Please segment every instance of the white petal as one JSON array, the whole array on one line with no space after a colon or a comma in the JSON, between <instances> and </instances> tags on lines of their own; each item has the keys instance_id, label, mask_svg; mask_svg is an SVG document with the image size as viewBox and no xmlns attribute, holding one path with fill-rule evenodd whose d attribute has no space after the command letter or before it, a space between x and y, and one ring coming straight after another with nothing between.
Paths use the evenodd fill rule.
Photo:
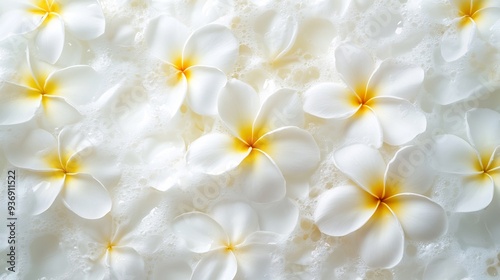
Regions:
<instances>
[{"instance_id":1,"label":"white petal","mask_svg":"<svg viewBox=\"0 0 500 280\"><path fill-rule=\"evenodd\" d=\"M480 162L476 151L464 140L454 135L446 135L436 136L433 152L433 164L436 169L443 172L462 174L476 174L482 171Z\"/></svg>"},{"instance_id":2,"label":"white petal","mask_svg":"<svg viewBox=\"0 0 500 280\"><path fill-rule=\"evenodd\" d=\"M449 62L454 61L458 59L464 55L469 51L471 43L475 33L476 25L471 19L463 18L465 19L456 19L445 33L441 41L441 54L445 61ZM466 23L462 21L471 21Z\"/></svg>"},{"instance_id":3,"label":"white petal","mask_svg":"<svg viewBox=\"0 0 500 280\"><path fill-rule=\"evenodd\" d=\"M278 60L285 55L293 45L297 36L298 26L297 22L292 16L284 16L280 13L274 12L266 12L256 20L255 28L257 33L260 37L257 41L263 40L267 55L271 62Z\"/></svg>"},{"instance_id":4,"label":"white petal","mask_svg":"<svg viewBox=\"0 0 500 280\"><path fill-rule=\"evenodd\" d=\"M93 146L92 142L89 140L85 134L81 132L80 128L76 126L67 126L61 130L58 136L58 148L60 157L63 164L67 164L69 159L73 156Z\"/></svg>"},{"instance_id":5,"label":"white petal","mask_svg":"<svg viewBox=\"0 0 500 280\"><path fill-rule=\"evenodd\" d=\"M236 274L237 270L237 261L233 253L220 250L218 250L209 253L203 257L194 269L193 273L191 277L192 280L222 280L233 279Z\"/></svg>"},{"instance_id":6,"label":"white petal","mask_svg":"<svg viewBox=\"0 0 500 280\"><path fill-rule=\"evenodd\" d=\"M366 86L374 70L374 62L370 55L365 51L354 45L349 43L344 43L335 49L335 56L336 60L335 63L337 71L341 74L342 78L351 89L355 90Z\"/></svg>"},{"instance_id":7,"label":"white petal","mask_svg":"<svg viewBox=\"0 0 500 280\"><path fill-rule=\"evenodd\" d=\"M385 177L386 195L401 193L424 193L428 191L434 181L434 174L428 162L428 157L431 151L431 147L425 146L409 146L398 150L393 159L389 162Z\"/></svg>"},{"instance_id":8,"label":"white petal","mask_svg":"<svg viewBox=\"0 0 500 280\"><path fill-rule=\"evenodd\" d=\"M359 109L356 113L347 120L343 129L342 133L347 143L363 143L377 148L381 146L383 142L383 138L382 129L380 125L379 121L374 113L371 109L364 106Z\"/></svg>"},{"instance_id":9,"label":"white petal","mask_svg":"<svg viewBox=\"0 0 500 280\"><path fill-rule=\"evenodd\" d=\"M370 106L377 117L382 128L384 141L388 144L396 146L404 144L414 139L419 134L425 131L427 123L425 115L422 112L409 102L405 100L387 97L378 97L373 99L369 102Z\"/></svg>"},{"instance_id":10,"label":"white petal","mask_svg":"<svg viewBox=\"0 0 500 280\"><path fill-rule=\"evenodd\" d=\"M421 86L424 79L424 72L422 68L418 67L414 67L402 66L389 61L384 61L377 69L370 80L369 87L376 92L376 96L386 96L397 97L409 100L413 99L417 94Z\"/></svg>"},{"instance_id":11,"label":"white petal","mask_svg":"<svg viewBox=\"0 0 500 280\"><path fill-rule=\"evenodd\" d=\"M212 133L201 137L193 142L189 147L186 157L187 164L192 168L208 174L218 175L235 168L237 166L249 155L251 148L243 146L239 139L233 137L228 135L216 133Z\"/></svg>"},{"instance_id":12,"label":"white petal","mask_svg":"<svg viewBox=\"0 0 500 280\"><path fill-rule=\"evenodd\" d=\"M279 168L285 177L302 177L313 172L318 165L320 158L320 154L319 149L313 137L305 130L295 127L283 127L264 135L255 145L269 156Z\"/></svg>"},{"instance_id":13,"label":"white petal","mask_svg":"<svg viewBox=\"0 0 500 280\"><path fill-rule=\"evenodd\" d=\"M210 67L200 66L195 66L189 68L186 72L188 83L188 92L187 97L188 103L194 112L201 115L213 115L217 114L217 98L219 93L226 83L226 75L218 69Z\"/></svg>"},{"instance_id":14,"label":"white petal","mask_svg":"<svg viewBox=\"0 0 500 280\"><path fill-rule=\"evenodd\" d=\"M402 258L404 249L404 233L395 215L382 203L374 215L365 226L361 228L361 233L364 237L361 243L361 257L370 267L391 268L398 264Z\"/></svg>"},{"instance_id":15,"label":"white petal","mask_svg":"<svg viewBox=\"0 0 500 280\"><path fill-rule=\"evenodd\" d=\"M488 109L472 109L467 112L466 115L467 135L472 144L476 149L478 151L484 167L486 167L492 155L497 147L500 146L500 115L498 112Z\"/></svg>"},{"instance_id":16,"label":"white petal","mask_svg":"<svg viewBox=\"0 0 500 280\"><path fill-rule=\"evenodd\" d=\"M179 58L182 58L182 51L185 43L189 35L189 31L187 27L175 19L165 15L162 15L150 21L145 32L145 39L149 46L153 55L165 62L176 63Z\"/></svg>"},{"instance_id":17,"label":"white petal","mask_svg":"<svg viewBox=\"0 0 500 280\"><path fill-rule=\"evenodd\" d=\"M379 151L365 145L359 144L348 146L337 150L334 154L335 165L344 173L357 183L364 189L377 197L382 197L384 190L384 174L386 169L386 165Z\"/></svg>"},{"instance_id":18,"label":"white petal","mask_svg":"<svg viewBox=\"0 0 500 280\"><path fill-rule=\"evenodd\" d=\"M168 112L168 117L172 117L178 112L184 101L186 97L188 90L188 81L185 75L175 73L177 74L172 75L174 76L166 77L166 82L167 86L164 92L164 96L162 96L162 100L164 100L164 103ZM169 64L168 67L172 67Z\"/></svg>"},{"instance_id":19,"label":"white petal","mask_svg":"<svg viewBox=\"0 0 500 280\"><path fill-rule=\"evenodd\" d=\"M227 82L226 86L221 91L219 95L218 108L219 115L221 119L232 132L233 135L245 138L247 137L251 137L251 135L240 135L243 134L251 134L252 126L260 106L259 96L251 86L243 82L234 79ZM249 133L245 131L250 130Z\"/></svg>"},{"instance_id":20,"label":"white petal","mask_svg":"<svg viewBox=\"0 0 500 280\"><path fill-rule=\"evenodd\" d=\"M50 63L54 64L58 60L61 55L63 48L65 40L65 34L64 23L62 19L57 15L49 15L45 20L38 30L38 33L35 39L35 43L38 50L42 59Z\"/></svg>"},{"instance_id":21,"label":"white petal","mask_svg":"<svg viewBox=\"0 0 500 280\"><path fill-rule=\"evenodd\" d=\"M39 14L32 13L27 10L31 7L25 3L15 3L11 2L10 5L14 5L18 4L20 6L10 10L5 11L4 9L2 16L0 18L0 25L3 29L0 33L0 40L2 40L11 34L24 34L34 30L42 23L43 18L39 16Z\"/></svg>"},{"instance_id":22,"label":"white petal","mask_svg":"<svg viewBox=\"0 0 500 280\"><path fill-rule=\"evenodd\" d=\"M110 268L112 275L118 279L144 279L146 275L144 267L144 262L142 258L133 248L127 247L113 247L110 252L109 256L109 260Z\"/></svg>"},{"instance_id":23,"label":"white petal","mask_svg":"<svg viewBox=\"0 0 500 280\"><path fill-rule=\"evenodd\" d=\"M263 245L272 245L277 243L280 239L280 235L276 233L272 232L260 231L255 231L249 235L241 246Z\"/></svg>"},{"instance_id":24,"label":"white petal","mask_svg":"<svg viewBox=\"0 0 500 280\"><path fill-rule=\"evenodd\" d=\"M71 105L79 105L89 103L99 93L97 89L99 89L100 81L99 76L91 66L78 65L62 69L52 73L47 79L45 86L46 94L49 95L59 96L67 100Z\"/></svg>"},{"instance_id":25,"label":"white petal","mask_svg":"<svg viewBox=\"0 0 500 280\"><path fill-rule=\"evenodd\" d=\"M40 214L46 211L53 203L59 194L62 188L64 181L64 176L58 177L53 177L54 180L48 181L43 181L38 184L33 188L34 198L33 214L36 215ZM48 174L48 178L52 178L52 175Z\"/></svg>"},{"instance_id":26,"label":"white petal","mask_svg":"<svg viewBox=\"0 0 500 280\"><path fill-rule=\"evenodd\" d=\"M472 212L481 210L488 206L491 202L493 198L494 192L494 183L491 177L487 174L479 174L462 178L461 183L461 192L457 201L455 212Z\"/></svg>"},{"instance_id":27,"label":"white petal","mask_svg":"<svg viewBox=\"0 0 500 280\"><path fill-rule=\"evenodd\" d=\"M224 229L230 240L234 244L239 244L243 242L247 236L256 231L259 230L259 221L254 209L244 202L223 202L216 205L211 212L213 217L222 227Z\"/></svg>"},{"instance_id":28,"label":"white petal","mask_svg":"<svg viewBox=\"0 0 500 280\"><path fill-rule=\"evenodd\" d=\"M105 187L98 181L89 175L83 174L77 174L73 175L67 175L62 194L62 198L65 205L76 214L85 219L98 219L104 216L111 210L112 202L109 194Z\"/></svg>"},{"instance_id":29,"label":"white petal","mask_svg":"<svg viewBox=\"0 0 500 280\"><path fill-rule=\"evenodd\" d=\"M294 229L297 224L299 216L299 210L295 203L288 198L284 198L283 200L274 203L266 204L259 204L256 206L256 210L259 216L259 221L261 230L269 231L274 232L281 234L287 235Z\"/></svg>"},{"instance_id":30,"label":"white petal","mask_svg":"<svg viewBox=\"0 0 500 280\"><path fill-rule=\"evenodd\" d=\"M82 117L80 113L63 99L59 97L49 96L44 96L42 100L42 106L44 113L44 117L43 121L46 126L53 128L77 122Z\"/></svg>"},{"instance_id":31,"label":"white petal","mask_svg":"<svg viewBox=\"0 0 500 280\"><path fill-rule=\"evenodd\" d=\"M447 229L447 217L445 211L441 206L424 196L413 194L398 194L384 201L390 208L397 217L407 237L413 240L420 241L429 241L443 235Z\"/></svg>"},{"instance_id":32,"label":"white petal","mask_svg":"<svg viewBox=\"0 0 500 280\"><path fill-rule=\"evenodd\" d=\"M314 215L314 220L321 232L333 236L344 236L355 231L364 225L370 219L377 209L378 201L370 194L355 186L348 185L336 187L324 193L319 199Z\"/></svg>"},{"instance_id":33,"label":"white petal","mask_svg":"<svg viewBox=\"0 0 500 280\"><path fill-rule=\"evenodd\" d=\"M8 161L15 166L23 168L41 171L57 170L57 167L52 166L48 163L48 159L58 159L58 151L56 139L47 131L40 129L35 129L30 131L28 135L24 135L22 139L6 146L4 150L5 155Z\"/></svg>"},{"instance_id":34,"label":"white petal","mask_svg":"<svg viewBox=\"0 0 500 280\"><path fill-rule=\"evenodd\" d=\"M172 225L177 236L185 241L188 248L190 250L197 253L204 253L221 247L228 243L228 238L222 227L213 219L206 214L197 212L183 214L175 218Z\"/></svg>"},{"instance_id":35,"label":"white petal","mask_svg":"<svg viewBox=\"0 0 500 280\"><path fill-rule=\"evenodd\" d=\"M254 149L249 156L243 161L241 168L241 172L239 175L243 183L243 190L246 196L252 201L260 203L267 203L277 201L283 198L286 192L286 186L284 177L276 165L268 156L261 152Z\"/></svg>"},{"instance_id":36,"label":"white petal","mask_svg":"<svg viewBox=\"0 0 500 280\"><path fill-rule=\"evenodd\" d=\"M304 105L304 111L317 117L324 118L332 118L341 119L351 117L360 107L355 103L357 96L348 88L332 83L323 83L314 86L306 91L304 94L305 98Z\"/></svg>"},{"instance_id":37,"label":"white petal","mask_svg":"<svg viewBox=\"0 0 500 280\"><path fill-rule=\"evenodd\" d=\"M295 126L302 127L304 123L304 114L302 110L302 105L299 97L295 91L288 89L280 89L268 97L263 103L255 120L253 127L254 138L257 139L264 134L272 130L286 126Z\"/></svg>"},{"instance_id":38,"label":"white petal","mask_svg":"<svg viewBox=\"0 0 500 280\"><path fill-rule=\"evenodd\" d=\"M192 65L198 65L209 66L217 68L225 73L227 73L232 70L237 58L239 50L239 43L230 30L224 26L215 24L209 24L193 32L193 34L188 38L183 51L183 59L190 61L192 60Z\"/></svg>"},{"instance_id":39,"label":"white petal","mask_svg":"<svg viewBox=\"0 0 500 280\"><path fill-rule=\"evenodd\" d=\"M240 248L235 252L238 262L237 279L271 279L270 274L272 266L273 255L274 247L267 245L251 245Z\"/></svg>"},{"instance_id":40,"label":"white petal","mask_svg":"<svg viewBox=\"0 0 500 280\"><path fill-rule=\"evenodd\" d=\"M2 93L0 101L0 125L8 125L22 123L32 119L35 113L40 106L41 101L41 97L40 93L34 90L18 85L6 82L5 81L0 89Z\"/></svg>"},{"instance_id":41,"label":"white petal","mask_svg":"<svg viewBox=\"0 0 500 280\"><path fill-rule=\"evenodd\" d=\"M67 28L77 39L86 40L95 39L104 33L105 29L105 19L101 8L98 2L94 0L80 0L78 1L68 2L61 11L61 16L63 19Z\"/></svg>"},{"instance_id":42,"label":"white petal","mask_svg":"<svg viewBox=\"0 0 500 280\"><path fill-rule=\"evenodd\" d=\"M481 35L486 39L488 39L489 35L492 33L492 29L495 24L499 21L500 17L500 8L498 7L488 7L476 12L478 13L474 18L477 27Z\"/></svg>"}]
</instances>

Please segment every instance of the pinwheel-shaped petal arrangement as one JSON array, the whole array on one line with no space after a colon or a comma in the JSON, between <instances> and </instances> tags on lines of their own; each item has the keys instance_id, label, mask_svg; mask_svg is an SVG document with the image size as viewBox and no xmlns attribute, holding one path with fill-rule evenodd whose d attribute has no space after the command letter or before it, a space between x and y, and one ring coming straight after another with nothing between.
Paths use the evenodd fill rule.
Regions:
<instances>
[{"instance_id":1,"label":"pinwheel-shaped petal arrangement","mask_svg":"<svg viewBox=\"0 0 500 280\"><path fill-rule=\"evenodd\" d=\"M146 277L144 260L141 254L152 253L158 249L161 239L158 235L144 235L139 232L138 228L127 226L118 226L117 222L112 219L110 215L106 215L104 218L94 221L88 221L84 228L84 232L88 235L89 240L82 245L82 250L87 251L90 243L95 249L90 252L89 256L93 264L92 271L89 276L93 279L104 279L107 269L115 279L142 279Z\"/></svg>"},{"instance_id":2,"label":"pinwheel-shaped petal arrangement","mask_svg":"<svg viewBox=\"0 0 500 280\"><path fill-rule=\"evenodd\" d=\"M21 70L21 77L19 81L13 82L4 81L0 93L0 125L9 125L22 123L31 120L39 109L43 110L43 116L45 121L51 126L55 127L74 122L81 116L73 106L89 103L98 92L97 87L99 87L99 77L95 70L89 66L83 65L77 65L57 70L43 62L34 60L28 53L28 61L26 69Z\"/></svg>"},{"instance_id":3,"label":"pinwheel-shaped petal arrangement","mask_svg":"<svg viewBox=\"0 0 500 280\"><path fill-rule=\"evenodd\" d=\"M271 261L271 256L274 246L279 240L279 235L259 230L259 221L255 212L248 204L241 202L224 202L215 206L209 215L201 212L193 212L180 215L173 221L173 228L179 238L183 240L190 251L203 254L201 259L194 269L191 279L196 280L207 279L233 279L236 275L248 279L267 279L266 274Z\"/></svg>"},{"instance_id":4,"label":"pinwheel-shaped petal arrangement","mask_svg":"<svg viewBox=\"0 0 500 280\"><path fill-rule=\"evenodd\" d=\"M339 46L335 51L336 67L347 87L332 83L322 83L314 86L305 92L304 111L310 114L321 118L334 119L348 119L344 133L346 137L365 142L379 148L383 142L392 145L401 145L413 139L426 129L426 118L422 112L409 102L418 92L423 81L424 73L420 67L408 67L399 65L389 61L384 61L375 69L374 61L365 51L351 44L346 43Z\"/></svg>"},{"instance_id":5,"label":"pinwheel-shaped petal arrangement","mask_svg":"<svg viewBox=\"0 0 500 280\"><path fill-rule=\"evenodd\" d=\"M42 59L52 64L56 62L61 55L65 41L65 31L67 30L79 40L89 40L97 38L104 33L105 27L105 19L101 8L98 2L94 0L11 0L9 4L9 9L1 18L0 26L8 26L9 31L15 34L22 34L34 31L36 32L35 41L35 45Z\"/></svg>"},{"instance_id":6,"label":"pinwheel-shaped petal arrangement","mask_svg":"<svg viewBox=\"0 0 500 280\"><path fill-rule=\"evenodd\" d=\"M421 153L416 147L405 147L398 151L390 163L386 165L380 153L371 147L359 144L355 144L336 151L334 155L336 166L356 184L349 184L333 188L321 196L314 214L315 222L323 233L333 236L343 236L356 232L360 237L360 257L371 267L392 267L398 264L402 258L404 250L404 236L414 240L431 240L443 234L447 228L447 217L442 207L428 198L420 194L428 190L432 182L429 178L429 171L426 164L410 165L412 153Z\"/></svg>"},{"instance_id":7,"label":"pinwheel-shaped petal arrangement","mask_svg":"<svg viewBox=\"0 0 500 280\"><path fill-rule=\"evenodd\" d=\"M185 26L175 19L167 16L159 16L150 22L146 31L146 39L151 49L152 54L165 63L165 88L169 89L166 94L170 95L174 105L171 113L175 113L186 97L189 106L194 112L203 115L215 115L217 111L217 95L226 82L226 75L233 67L237 58L239 45L236 39L230 30L222 25L210 24L202 27L192 32Z\"/></svg>"},{"instance_id":8,"label":"pinwheel-shaped petal arrangement","mask_svg":"<svg viewBox=\"0 0 500 280\"><path fill-rule=\"evenodd\" d=\"M471 212L483 209L489 205L493 199L495 186L500 189L500 113L489 109L471 109L466 115L467 132L468 142L457 136L448 134L437 137L434 149L434 167L440 171L460 175L461 179L461 193L458 198L455 211L460 212Z\"/></svg>"},{"instance_id":9,"label":"pinwheel-shaped petal arrangement","mask_svg":"<svg viewBox=\"0 0 500 280\"><path fill-rule=\"evenodd\" d=\"M27 169L38 182L33 188L34 201L33 210L35 215L41 214L51 207L57 197L61 198L65 206L80 217L87 219L97 219L102 217L111 210L112 202L110 196L105 186L100 182L111 182L117 174L116 170L111 162L104 162L92 152L93 144L88 140L73 127L68 127L61 130L56 140L49 132L40 129L34 130L22 141L14 144L5 150L5 154L10 163L17 167ZM93 176L99 176L99 180Z\"/></svg>"},{"instance_id":10,"label":"pinwheel-shaped petal arrangement","mask_svg":"<svg viewBox=\"0 0 500 280\"><path fill-rule=\"evenodd\" d=\"M472 42L476 36L477 31L481 37L487 40L492 33L492 28L496 22L500 19L500 2L492 0L450 0L453 7L452 9L455 14L451 18L451 23L444 35L441 42L441 54L446 61L453 61L458 59L467 53L470 49Z\"/></svg>"},{"instance_id":11,"label":"pinwheel-shaped petal arrangement","mask_svg":"<svg viewBox=\"0 0 500 280\"><path fill-rule=\"evenodd\" d=\"M211 133L203 136L193 142L190 146L186 156L188 166L205 173L215 175L221 174L237 167L241 167L239 175L243 182L243 190L250 199L257 202L270 202L279 200L286 195L286 183L285 178L294 178L304 176L311 173L320 161L319 149L312 136L306 131L299 128L303 120L298 96L291 90L282 89L274 93L261 104L257 93L249 85L237 80L231 80L221 91L218 104L219 117L231 134Z\"/></svg>"}]
</instances>

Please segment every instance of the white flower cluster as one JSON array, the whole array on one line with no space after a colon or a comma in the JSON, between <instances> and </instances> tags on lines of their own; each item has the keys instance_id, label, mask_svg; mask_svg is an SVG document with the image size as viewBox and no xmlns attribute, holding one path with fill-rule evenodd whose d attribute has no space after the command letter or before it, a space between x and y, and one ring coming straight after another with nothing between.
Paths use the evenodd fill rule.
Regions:
<instances>
[{"instance_id":1,"label":"white flower cluster","mask_svg":"<svg viewBox=\"0 0 500 280\"><path fill-rule=\"evenodd\" d=\"M0 171L17 170L18 236L16 271L6 270L5 279L445 279L496 277L500 272L500 97L500 0L365 0L361 1L177 0L4 0L0 5ZM0 247L3 261L10 246L4 241ZM7 188L0 191L3 200Z\"/></svg>"}]
</instances>

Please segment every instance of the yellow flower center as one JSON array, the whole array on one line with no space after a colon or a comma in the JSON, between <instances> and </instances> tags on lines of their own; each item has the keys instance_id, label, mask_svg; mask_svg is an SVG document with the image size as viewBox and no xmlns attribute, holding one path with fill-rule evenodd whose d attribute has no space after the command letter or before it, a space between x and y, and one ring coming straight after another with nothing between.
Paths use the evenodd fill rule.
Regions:
<instances>
[{"instance_id":1,"label":"yellow flower center","mask_svg":"<svg viewBox=\"0 0 500 280\"><path fill-rule=\"evenodd\" d=\"M484 0L474 0L472 1L468 0L464 0L459 4L458 9L458 16L462 18L460 22L460 27L464 27L469 24L473 22L477 22L479 19L481 13L478 13L478 11L484 8L485 8L486 4Z\"/></svg>"}]
</instances>

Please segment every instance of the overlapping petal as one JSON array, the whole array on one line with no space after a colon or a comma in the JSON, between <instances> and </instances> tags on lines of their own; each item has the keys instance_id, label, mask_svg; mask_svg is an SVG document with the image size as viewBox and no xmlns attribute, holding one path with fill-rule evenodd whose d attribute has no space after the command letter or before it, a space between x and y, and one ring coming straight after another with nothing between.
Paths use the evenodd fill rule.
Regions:
<instances>
[{"instance_id":1,"label":"overlapping petal","mask_svg":"<svg viewBox=\"0 0 500 280\"><path fill-rule=\"evenodd\" d=\"M112 275L118 279L138 279L146 277L144 266L145 267L144 261L140 255L131 247L126 247L118 246L112 248L109 254L109 259L108 261Z\"/></svg>"},{"instance_id":2,"label":"overlapping petal","mask_svg":"<svg viewBox=\"0 0 500 280\"><path fill-rule=\"evenodd\" d=\"M373 215L377 209L379 202L371 195L358 187L350 185L345 185L331 189L321 196L314 213L314 219L320 230L325 233L332 236L344 236L357 230L367 223L367 222Z\"/></svg>"},{"instance_id":3,"label":"overlapping petal","mask_svg":"<svg viewBox=\"0 0 500 280\"><path fill-rule=\"evenodd\" d=\"M253 150L249 156L242 162L240 177L243 184L243 192L253 201L261 203L266 203L278 201L284 197L286 193L286 182L280 170L269 156L257 150Z\"/></svg>"},{"instance_id":4,"label":"overlapping petal","mask_svg":"<svg viewBox=\"0 0 500 280\"><path fill-rule=\"evenodd\" d=\"M150 22L145 32L145 38L153 55L165 62L174 63L177 58L182 55L182 50L189 35L189 31L187 27L172 17L162 15L150 21Z\"/></svg>"},{"instance_id":5,"label":"overlapping petal","mask_svg":"<svg viewBox=\"0 0 500 280\"><path fill-rule=\"evenodd\" d=\"M246 238L248 236L259 229L259 223L258 218L254 210L247 203L241 202L223 202L216 205L211 211L211 215L222 227L232 242L239 244L243 242Z\"/></svg>"},{"instance_id":6,"label":"overlapping petal","mask_svg":"<svg viewBox=\"0 0 500 280\"><path fill-rule=\"evenodd\" d=\"M443 172L463 174L477 174L482 172L482 167L476 151L463 139L453 135L443 135L436 137L436 141L434 147L434 164L435 168Z\"/></svg>"},{"instance_id":7,"label":"overlapping petal","mask_svg":"<svg viewBox=\"0 0 500 280\"><path fill-rule=\"evenodd\" d=\"M384 189L384 175L386 167L386 164L378 151L365 145L359 144L348 146L337 150L334 154L335 164L339 169L357 183L365 190L375 196L382 197Z\"/></svg>"},{"instance_id":8,"label":"overlapping petal","mask_svg":"<svg viewBox=\"0 0 500 280\"><path fill-rule=\"evenodd\" d=\"M301 177L312 172L317 165L320 159L319 149L313 137L306 131L296 127L283 127L283 128L272 131L264 135L258 143L263 142L263 147L258 147L270 157L279 168L282 173L285 177Z\"/></svg>"},{"instance_id":9,"label":"overlapping petal","mask_svg":"<svg viewBox=\"0 0 500 280\"><path fill-rule=\"evenodd\" d=\"M490 204L493 198L494 192L494 184L493 180L491 176L487 174L480 174L468 176L461 178L460 189L460 193L456 203L455 211L460 212L472 212L484 209L484 208Z\"/></svg>"},{"instance_id":10,"label":"overlapping petal","mask_svg":"<svg viewBox=\"0 0 500 280\"><path fill-rule=\"evenodd\" d=\"M209 174L217 175L232 169L239 165L251 152L251 148L243 148L240 140L231 136L217 133L208 134L198 139L191 144L186 155L187 164L193 168Z\"/></svg>"},{"instance_id":11,"label":"overlapping petal","mask_svg":"<svg viewBox=\"0 0 500 280\"><path fill-rule=\"evenodd\" d=\"M500 115L498 112L488 109L471 109L466 114L466 121L468 137L472 144L479 153L483 166L486 167L491 156L499 145L500 147Z\"/></svg>"},{"instance_id":12,"label":"overlapping petal","mask_svg":"<svg viewBox=\"0 0 500 280\"><path fill-rule=\"evenodd\" d=\"M378 267L391 268L398 264L402 260L404 249L404 234L400 224L397 218L389 208L383 204L381 204L374 216L361 230L360 234L364 237L360 245L360 254L364 261L371 267Z\"/></svg>"},{"instance_id":13,"label":"overlapping petal","mask_svg":"<svg viewBox=\"0 0 500 280\"><path fill-rule=\"evenodd\" d=\"M89 40L97 38L105 32L105 19L101 8L98 2L94 0L79 0L77 1L68 2L61 11L61 16L68 30L77 38L81 40Z\"/></svg>"},{"instance_id":14,"label":"overlapping petal","mask_svg":"<svg viewBox=\"0 0 500 280\"><path fill-rule=\"evenodd\" d=\"M421 86L424 79L424 71L419 67L412 67L404 66L388 61L381 62L381 64L373 74L370 80L369 85L372 90L384 96L396 97L408 100L413 99L416 95Z\"/></svg>"},{"instance_id":15,"label":"overlapping petal","mask_svg":"<svg viewBox=\"0 0 500 280\"><path fill-rule=\"evenodd\" d=\"M173 224L173 229L178 236L184 240L189 250L199 253L205 253L211 250L220 248L228 241L228 237L220 225L212 218L206 214L197 212L189 213L183 214L174 219Z\"/></svg>"},{"instance_id":16,"label":"overlapping petal","mask_svg":"<svg viewBox=\"0 0 500 280\"><path fill-rule=\"evenodd\" d=\"M61 55L64 46L65 38L65 32L64 23L60 16L56 14L48 15L44 22L41 26L36 36L35 41L38 51L43 59L53 64L58 60Z\"/></svg>"},{"instance_id":17,"label":"overlapping petal","mask_svg":"<svg viewBox=\"0 0 500 280\"><path fill-rule=\"evenodd\" d=\"M238 264L235 255L231 252L227 252L214 251L207 253L207 256L203 257L198 263L194 269L191 279L203 280L204 279L209 280L216 279L220 280L227 279L233 279L236 274L238 268Z\"/></svg>"},{"instance_id":18,"label":"overlapping petal","mask_svg":"<svg viewBox=\"0 0 500 280\"><path fill-rule=\"evenodd\" d=\"M383 132L384 143L397 146L408 142L413 139L419 134L425 131L427 122L424 114L414 106L406 100L397 98L383 97L376 97L370 101L370 105L378 119Z\"/></svg>"},{"instance_id":19,"label":"overlapping petal","mask_svg":"<svg viewBox=\"0 0 500 280\"><path fill-rule=\"evenodd\" d=\"M5 81L0 90L2 93L2 99L0 103L0 125L8 125L22 123L28 121L33 118L40 105L41 97L38 92L20 85L13 84Z\"/></svg>"},{"instance_id":20,"label":"overlapping petal","mask_svg":"<svg viewBox=\"0 0 500 280\"><path fill-rule=\"evenodd\" d=\"M384 201L390 208L398 219L407 237L413 240L421 240L426 241L434 239L444 234L447 229L447 217L442 207L428 198L420 195L412 194L398 194Z\"/></svg>"},{"instance_id":21,"label":"overlapping petal","mask_svg":"<svg viewBox=\"0 0 500 280\"><path fill-rule=\"evenodd\" d=\"M216 24L209 24L194 31L187 40L182 54L184 58L192 59L194 64L205 66L214 67L226 73L232 70L239 52L239 44L238 42L230 30L224 26Z\"/></svg>"},{"instance_id":22,"label":"overlapping petal","mask_svg":"<svg viewBox=\"0 0 500 280\"><path fill-rule=\"evenodd\" d=\"M65 205L76 214L86 219L97 219L101 218L111 210L112 203L111 198L107 190L101 183L91 176L86 174L74 174L66 177L63 189L61 193L62 199Z\"/></svg>"},{"instance_id":23,"label":"overlapping petal","mask_svg":"<svg viewBox=\"0 0 500 280\"><path fill-rule=\"evenodd\" d=\"M334 118L341 119L350 117L355 114L357 110L362 106L358 104L355 104L356 96L351 90L339 85L332 83L323 83L312 87L305 92L304 111L312 115L322 118Z\"/></svg>"},{"instance_id":24,"label":"overlapping petal","mask_svg":"<svg viewBox=\"0 0 500 280\"><path fill-rule=\"evenodd\" d=\"M375 65L373 60L367 52L349 43L344 43L335 49L335 62L336 68L341 75L346 84L353 90L356 91L359 89L365 89L375 68Z\"/></svg>"},{"instance_id":25,"label":"overlapping petal","mask_svg":"<svg viewBox=\"0 0 500 280\"><path fill-rule=\"evenodd\" d=\"M442 38L441 43L441 54L444 59L449 62L454 61L465 55L469 50L476 31L476 26L475 22L468 18L458 18L453 21L452 25L445 33ZM463 22L465 21L471 21L469 22Z\"/></svg>"},{"instance_id":26,"label":"overlapping petal","mask_svg":"<svg viewBox=\"0 0 500 280\"><path fill-rule=\"evenodd\" d=\"M43 181L37 184L33 189L34 197L33 214L36 215L40 214L46 211L53 203L59 194L63 186L64 180L64 176L53 176L53 181L51 182L47 181Z\"/></svg>"},{"instance_id":27,"label":"overlapping petal","mask_svg":"<svg viewBox=\"0 0 500 280\"><path fill-rule=\"evenodd\" d=\"M194 66L189 68L186 72L188 76L187 100L189 105L193 110L195 112L202 115L215 115L217 112L217 98L220 91L226 83L226 75L218 69L210 67L200 66Z\"/></svg>"}]
</instances>

